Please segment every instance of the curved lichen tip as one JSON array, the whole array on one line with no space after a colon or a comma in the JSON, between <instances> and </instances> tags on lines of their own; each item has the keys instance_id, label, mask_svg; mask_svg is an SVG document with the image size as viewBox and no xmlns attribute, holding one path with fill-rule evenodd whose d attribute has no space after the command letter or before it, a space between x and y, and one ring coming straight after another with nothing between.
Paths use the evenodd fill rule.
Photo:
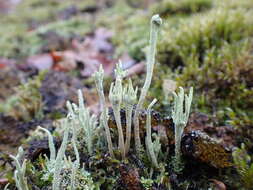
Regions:
<instances>
[{"instance_id":1,"label":"curved lichen tip","mask_svg":"<svg viewBox=\"0 0 253 190\"><path fill-rule=\"evenodd\" d=\"M152 23L159 27L160 26L162 25L162 21L161 17L157 14L155 15L153 15L151 19L151 23Z\"/></svg>"}]
</instances>

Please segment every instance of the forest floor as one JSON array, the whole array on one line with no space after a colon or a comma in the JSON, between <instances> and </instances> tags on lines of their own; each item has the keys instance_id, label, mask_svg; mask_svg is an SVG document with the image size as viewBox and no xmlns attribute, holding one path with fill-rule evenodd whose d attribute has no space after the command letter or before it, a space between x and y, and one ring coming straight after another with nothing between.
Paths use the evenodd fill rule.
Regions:
<instances>
[{"instance_id":1,"label":"forest floor","mask_svg":"<svg viewBox=\"0 0 253 190\"><path fill-rule=\"evenodd\" d=\"M144 105L145 109L154 98L158 100L152 113L152 132L156 134L166 133L164 138L160 136L162 152L159 156L162 167L157 171L152 168L146 158L137 157L133 150L125 163L119 159L113 160L107 158L107 154L101 153L88 157L83 151L81 160L89 173L96 188L105 189L183 189L253 190L253 184L253 18L253 0L187 0L175 1L171 0L151 1L140 0L136 1L128 0L115 1L111 0L74 0L57 1L23 0L0 1L0 159L0 189L10 182L10 189L16 189L13 174L15 168L8 154L15 155L20 145L25 149L28 161L27 176L32 189L50 189L51 180L38 181L43 174L37 170L45 161L43 154L49 152L46 136L38 135L37 126L45 127L55 135L57 149L62 141L61 131L56 129L61 120L67 116L66 100L78 103L77 90L82 90L86 106L98 117L100 113L99 98L92 75L103 65L105 73L104 87L106 96L115 77L114 70L117 63L121 59L123 69L128 71L126 78L131 78L134 86L142 87L145 79L146 51L149 38L150 18L155 14L159 14L163 20L163 25L158 37L156 61L151 85ZM171 117L173 105L173 93L181 86L187 91L193 86L194 93L190 117L184 133L181 149L183 153L184 168L180 175L173 171L174 137L174 127ZM112 132L116 130L113 114L110 114L109 122ZM141 120L146 121L146 112ZM117 135L113 133L115 142ZM107 165L108 169L104 168L103 164Z\"/></svg>"}]
</instances>

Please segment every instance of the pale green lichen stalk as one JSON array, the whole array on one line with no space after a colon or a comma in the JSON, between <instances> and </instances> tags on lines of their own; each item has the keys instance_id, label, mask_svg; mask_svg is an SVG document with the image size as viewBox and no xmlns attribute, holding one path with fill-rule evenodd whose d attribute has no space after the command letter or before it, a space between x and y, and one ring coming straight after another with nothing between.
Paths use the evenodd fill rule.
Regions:
<instances>
[{"instance_id":1,"label":"pale green lichen stalk","mask_svg":"<svg viewBox=\"0 0 253 190\"><path fill-rule=\"evenodd\" d=\"M132 116L134 104L136 103L137 95L138 88L137 88L134 90L131 79L129 79L129 83L128 84L123 90L123 104L125 105L126 117L126 134L125 147L126 155L128 154L130 147L131 141L131 137L132 131L131 133L132 120Z\"/></svg>"},{"instance_id":2,"label":"pale green lichen stalk","mask_svg":"<svg viewBox=\"0 0 253 190\"><path fill-rule=\"evenodd\" d=\"M53 137L50 131L46 129L39 126L38 125L38 129L43 131L47 133L48 139L49 148L50 152L50 160L48 160L52 163L55 161L56 157L56 152L54 142Z\"/></svg>"},{"instance_id":3,"label":"pale green lichen stalk","mask_svg":"<svg viewBox=\"0 0 253 190\"><path fill-rule=\"evenodd\" d=\"M153 106L157 101L157 99L154 99L150 104L148 107L147 112L146 129L146 137L145 139L147 152L149 157L150 157L152 163L157 169L158 167L157 154L156 154L154 146L157 145L152 142L151 134L152 136L151 131L151 109Z\"/></svg>"},{"instance_id":4,"label":"pale green lichen stalk","mask_svg":"<svg viewBox=\"0 0 253 190\"><path fill-rule=\"evenodd\" d=\"M48 180L50 175L54 173L55 172L56 156L56 151L54 143L53 137L51 133L48 129L43 128L39 126L38 125L38 129L44 132L46 132L46 133L48 137L48 141L50 153L50 157L48 160L48 158L45 154L46 163L45 161L46 165L46 171L43 176L42 179L44 180Z\"/></svg>"},{"instance_id":5,"label":"pale green lichen stalk","mask_svg":"<svg viewBox=\"0 0 253 190\"><path fill-rule=\"evenodd\" d=\"M16 181L16 186L18 189L19 190L29 190L27 183L27 180L25 176L26 168L26 160L25 158L22 164L21 161L23 159L24 155L24 151L22 147L19 147L17 156L10 155L10 157L14 160L14 164L16 167L16 169L14 173L15 183Z\"/></svg>"},{"instance_id":6,"label":"pale green lichen stalk","mask_svg":"<svg viewBox=\"0 0 253 190\"><path fill-rule=\"evenodd\" d=\"M8 189L9 183L5 185L4 190L10 190Z\"/></svg>"},{"instance_id":7,"label":"pale green lichen stalk","mask_svg":"<svg viewBox=\"0 0 253 190\"><path fill-rule=\"evenodd\" d=\"M76 180L76 174L79 167L79 162L76 160L75 162L71 162L71 190L75 190L76 188L75 182Z\"/></svg>"},{"instance_id":8,"label":"pale green lichen stalk","mask_svg":"<svg viewBox=\"0 0 253 190\"><path fill-rule=\"evenodd\" d=\"M77 163L80 163L80 159L79 152L77 146L78 145L77 138L77 134L80 130L80 126L79 128L77 123L78 121L77 115L78 113L78 107L74 104L71 105L71 104L68 100L66 104L67 105L68 111L68 116L71 122L70 121L72 132L72 137L71 142L74 149L75 155L76 155Z\"/></svg>"},{"instance_id":9,"label":"pale green lichen stalk","mask_svg":"<svg viewBox=\"0 0 253 190\"><path fill-rule=\"evenodd\" d=\"M79 126L80 125L84 131L85 136L84 139L86 143L89 155L92 155L94 147L93 147L95 135L96 135L96 131L97 121L95 115L91 115L90 117L89 109L88 109L84 106L84 102L83 97L81 90L78 90L78 98L79 102L78 113Z\"/></svg>"},{"instance_id":10,"label":"pale green lichen stalk","mask_svg":"<svg viewBox=\"0 0 253 190\"><path fill-rule=\"evenodd\" d=\"M109 95L109 99L112 105L113 111L115 118L118 131L118 145L121 153L122 159L124 159L126 154L125 148L124 137L122 128L120 112L121 108L122 100L123 93L122 80L125 75L125 73L122 69L121 63L119 62L120 63L116 65L115 73L116 77L115 85L113 82L111 85Z\"/></svg>"},{"instance_id":11,"label":"pale green lichen stalk","mask_svg":"<svg viewBox=\"0 0 253 190\"><path fill-rule=\"evenodd\" d=\"M174 169L176 172L180 172L181 171L181 167L180 166L182 162L181 161L181 141L184 130L187 124L190 112L191 105L192 101L193 93L193 89L191 86L190 91L188 96L184 94L184 89L181 87L179 87L179 92L177 95L174 91L173 93L174 99L174 105L172 113L172 118L175 125L175 152Z\"/></svg>"},{"instance_id":12,"label":"pale green lichen stalk","mask_svg":"<svg viewBox=\"0 0 253 190\"><path fill-rule=\"evenodd\" d=\"M113 147L112 143L110 130L108 124L108 110L105 103L105 98L104 94L103 85L104 71L102 67L102 65L100 65L99 71L95 72L94 75L95 82L99 97L100 101L100 105L102 109L101 117L100 118L100 122L105 129L106 136L109 152L111 156L111 157L115 157L113 151Z\"/></svg>"},{"instance_id":13,"label":"pale green lichen stalk","mask_svg":"<svg viewBox=\"0 0 253 190\"><path fill-rule=\"evenodd\" d=\"M156 47L157 42L157 38L159 30L160 29L162 24L162 19L158 16L160 15L154 15L151 20L150 42L149 43L149 51L147 55L146 76L145 82L143 88L142 88L140 97L137 105L136 108L134 116L134 124L135 144L137 153L139 153L141 148L141 143L139 129L139 113L143 106L144 101L151 83L155 61Z\"/></svg>"},{"instance_id":14,"label":"pale green lichen stalk","mask_svg":"<svg viewBox=\"0 0 253 190\"><path fill-rule=\"evenodd\" d=\"M57 155L54 168L53 183L52 190L60 190L60 186L61 178L60 174L64 165L63 163L64 161L65 151L67 147L68 140L69 134L69 123L68 119L63 121L64 130L64 134L63 138L62 143L58 152Z\"/></svg>"}]
</instances>

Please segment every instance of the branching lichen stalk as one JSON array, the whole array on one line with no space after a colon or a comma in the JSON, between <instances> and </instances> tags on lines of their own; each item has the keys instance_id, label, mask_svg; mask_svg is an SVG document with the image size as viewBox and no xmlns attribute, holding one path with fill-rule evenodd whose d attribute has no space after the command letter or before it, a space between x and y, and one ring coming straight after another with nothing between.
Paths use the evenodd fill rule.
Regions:
<instances>
[{"instance_id":1,"label":"branching lichen stalk","mask_svg":"<svg viewBox=\"0 0 253 190\"><path fill-rule=\"evenodd\" d=\"M188 96L184 94L184 89L181 87L179 87L179 92L177 95L175 92L173 93L174 99L174 107L172 113L172 118L175 125L175 153L174 168L175 172L180 172L181 170L180 163L181 165L181 141L184 130L187 124L190 112L191 105L192 101L193 93L193 89L191 86L190 91Z\"/></svg>"},{"instance_id":2,"label":"branching lichen stalk","mask_svg":"<svg viewBox=\"0 0 253 190\"><path fill-rule=\"evenodd\" d=\"M124 88L123 93L123 104L125 105L126 115L126 134L125 147L126 155L128 154L130 147L131 141L131 137L132 119L133 107L135 103L137 98L137 94L138 88L137 88L134 90L131 79L129 79L129 81L128 85Z\"/></svg>"},{"instance_id":3,"label":"branching lichen stalk","mask_svg":"<svg viewBox=\"0 0 253 190\"><path fill-rule=\"evenodd\" d=\"M29 190L27 183L27 179L25 178L26 164L26 159L24 160L22 164L21 165L21 161L24 155L24 151L22 147L19 147L17 156L10 155L10 156L14 161L14 163L16 167L16 169L14 173L14 177L16 184L16 188L17 186L18 190Z\"/></svg>"},{"instance_id":4,"label":"branching lichen stalk","mask_svg":"<svg viewBox=\"0 0 253 190\"><path fill-rule=\"evenodd\" d=\"M149 52L147 56L146 76L145 82L143 87L141 91L140 97L137 105L136 108L134 116L134 124L135 144L137 153L139 153L140 152L141 144L139 129L139 113L143 106L144 101L151 83L155 61L156 48L157 38L159 30L160 29L162 24L162 19L158 16L160 15L154 15L151 20L150 43L149 41Z\"/></svg>"},{"instance_id":5,"label":"branching lichen stalk","mask_svg":"<svg viewBox=\"0 0 253 190\"><path fill-rule=\"evenodd\" d=\"M116 65L115 74L116 74L116 78L115 85L113 82L111 85L109 95L109 99L112 105L113 111L115 118L118 131L118 145L121 153L122 159L124 159L126 154L125 149L124 137L122 128L121 119L121 115L120 113L122 101L123 92L122 81L123 76L124 78L125 72L122 70L121 63L120 63Z\"/></svg>"},{"instance_id":6,"label":"branching lichen stalk","mask_svg":"<svg viewBox=\"0 0 253 190\"><path fill-rule=\"evenodd\" d=\"M102 108L101 118L100 122L102 122L102 124L105 129L106 136L109 152L111 156L111 157L115 157L113 151L113 147L112 143L110 130L108 124L108 110L105 103L105 98L104 94L103 85L104 71L102 67L102 65L100 65L99 71L94 74L94 76L95 82L99 97L100 101L100 104Z\"/></svg>"},{"instance_id":7,"label":"branching lichen stalk","mask_svg":"<svg viewBox=\"0 0 253 190\"><path fill-rule=\"evenodd\" d=\"M79 103L78 112L78 118L79 124L84 131L84 135L85 135L84 139L87 146L88 152L90 156L93 154L93 150L94 140L96 133L95 134L96 125L97 123L96 118L94 115L90 116L90 112L89 109L84 106L84 103L82 91L79 88L78 93L78 99Z\"/></svg>"}]
</instances>

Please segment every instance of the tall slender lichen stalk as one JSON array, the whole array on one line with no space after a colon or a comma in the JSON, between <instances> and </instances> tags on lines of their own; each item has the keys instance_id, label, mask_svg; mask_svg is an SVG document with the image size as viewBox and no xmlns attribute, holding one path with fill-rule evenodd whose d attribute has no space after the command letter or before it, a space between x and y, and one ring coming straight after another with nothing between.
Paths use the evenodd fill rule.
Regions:
<instances>
[{"instance_id":1,"label":"tall slender lichen stalk","mask_svg":"<svg viewBox=\"0 0 253 190\"><path fill-rule=\"evenodd\" d=\"M138 88L137 88L134 90L131 79L129 79L129 83L128 84L123 90L123 102L125 106L126 114L126 135L125 146L126 156L128 153L130 148L131 140L131 132L132 118L133 108L137 98L137 94Z\"/></svg>"},{"instance_id":2,"label":"tall slender lichen stalk","mask_svg":"<svg viewBox=\"0 0 253 190\"><path fill-rule=\"evenodd\" d=\"M100 101L100 104L102 108L101 119L100 121L105 129L107 142L110 155L112 156L110 157L115 157L113 152L113 148L110 131L108 124L108 110L105 103L105 98L104 94L103 85L104 71L102 67L102 65L100 65L99 71L95 73L94 72L94 77L96 86L98 93Z\"/></svg>"},{"instance_id":3,"label":"tall slender lichen stalk","mask_svg":"<svg viewBox=\"0 0 253 190\"><path fill-rule=\"evenodd\" d=\"M121 116L120 112L121 108L122 100L123 93L122 80L125 75L125 73L122 69L121 62L119 62L116 66L115 72L116 78L115 85L113 82L111 85L109 95L109 99L112 105L113 111L115 118L118 131L118 143L119 149L121 153L122 159L125 159L126 152L125 149L124 137L122 127L121 120Z\"/></svg>"},{"instance_id":4,"label":"tall slender lichen stalk","mask_svg":"<svg viewBox=\"0 0 253 190\"><path fill-rule=\"evenodd\" d=\"M179 173L182 169L181 155L181 141L184 130L187 124L190 112L191 105L192 101L193 93L193 89L191 86L190 91L188 96L184 94L184 89L181 87L179 87L179 92L177 95L174 91L173 93L174 99L174 107L172 113L172 118L175 125L175 152L174 167L174 171Z\"/></svg>"},{"instance_id":5,"label":"tall slender lichen stalk","mask_svg":"<svg viewBox=\"0 0 253 190\"><path fill-rule=\"evenodd\" d=\"M60 174L62 170L64 164L63 163L63 159L65 155L65 151L67 147L69 132L69 121L67 121L68 119L63 121L64 130L64 134L63 138L62 143L58 152L57 155L55 163L54 173L53 178L53 183L52 190L60 190L60 186L61 178Z\"/></svg>"},{"instance_id":6,"label":"tall slender lichen stalk","mask_svg":"<svg viewBox=\"0 0 253 190\"><path fill-rule=\"evenodd\" d=\"M27 179L25 178L26 164L26 159L24 160L22 164L21 165L21 160L22 160L24 155L24 151L22 147L19 147L17 156L10 155L10 156L14 161L14 163L16 167L16 169L14 173L15 183L16 181L16 186L18 189L19 190L29 190L27 183Z\"/></svg>"},{"instance_id":7,"label":"tall slender lichen stalk","mask_svg":"<svg viewBox=\"0 0 253 190\"><path fill-rule=\"evenodd\" d=\"M43 131L47 133L48 139L49 148L50 152L50 160L49 158L50 163L54 163L55 161L56 155L56 151L54 143L53 137L49 130L41 127L39 126L38 125L38 129Z\"/></svg>"},{"instance_id":8,"label":"tall slender lichen stalk","mask_svg":"<svg viewBox=\"0 0 253 190\"><path fill-rule=\"evenodd\" d=\"M77 146L78 142L77 141L77 134L78 130L77 126L75 122L79 121L78 120L77 116L76 115L78 111L78 106L77 108L76 104L71 104L68 100L66 104L67 105L68 111L69 112L68 115L69 118L72 131L72 137L71 142L74 149L74 150L76 157L77 163L80 163L80 159L79 152ZM73 105L73 109L72 107ZM74 110L75 108L75 112Z\"/></svg>"},{"instance_id":9,"label":"tall slender lichen stalk","mask_svg":"<svg viewBox=\"0 0 253 190\"><path fill-rule=\"evenodd\" d=\"M158 33L160 28L161 28L162 23L162 19L158 16L160 15L154 15L151 20L150 42L149 43L149 52L147 56L146 77L144 85L141 91L141 94L137 105L136 108L134 116L134 124L135 144L137 153L139 153L141 148L141 143L139 131L139 118L140 110L142 109L144 101L151 83L155 61L156 46Z\"/></svg>"}]
</instances>

